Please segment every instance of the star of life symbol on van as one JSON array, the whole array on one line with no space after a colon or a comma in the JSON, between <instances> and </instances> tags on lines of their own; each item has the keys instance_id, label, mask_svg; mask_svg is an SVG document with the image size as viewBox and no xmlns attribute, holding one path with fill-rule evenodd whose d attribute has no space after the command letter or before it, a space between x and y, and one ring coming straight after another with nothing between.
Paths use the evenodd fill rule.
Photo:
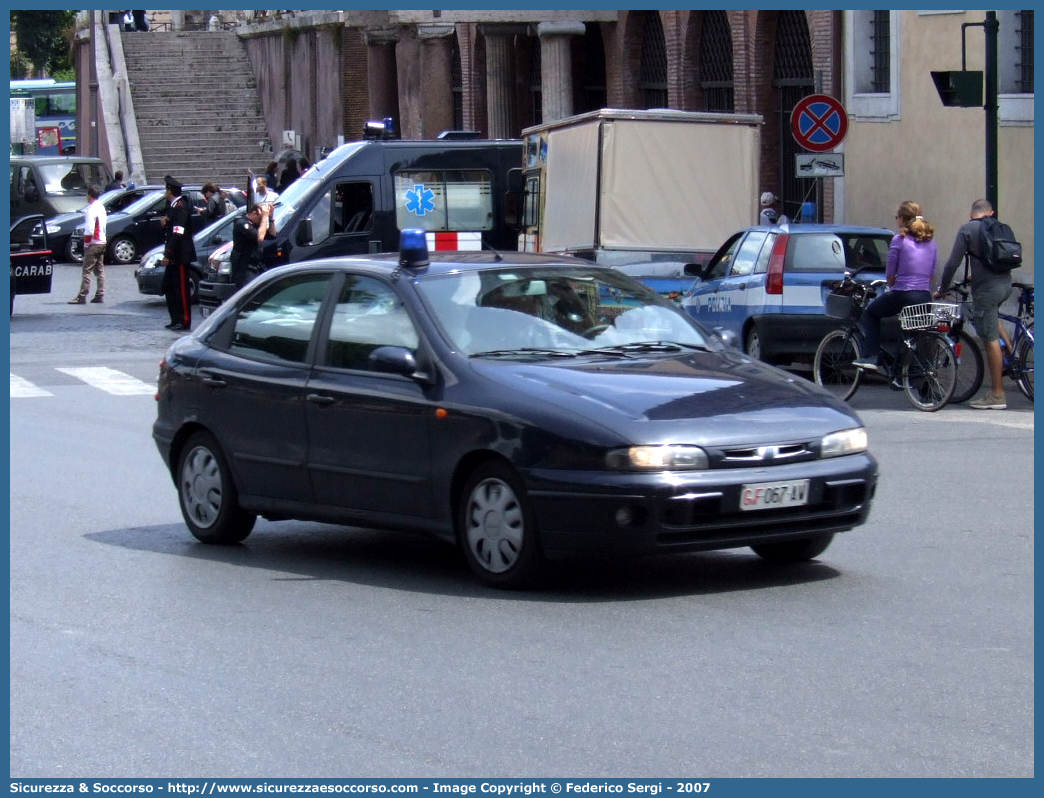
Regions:
<instances>
[{"instance_id":1,"label":"star of life symbol on van","mask_svg":"<svg viewBox=\"0 0 1044 798\"><path fill-rule=\"evenodd\" d=\"M416 184L413 188L405 192L406 202L406 210L411 213L418 216L422 216L435 210L435 205L433 200L434 196L434 192L426 187L422 184Z\"/></svg>"}]
</instances>

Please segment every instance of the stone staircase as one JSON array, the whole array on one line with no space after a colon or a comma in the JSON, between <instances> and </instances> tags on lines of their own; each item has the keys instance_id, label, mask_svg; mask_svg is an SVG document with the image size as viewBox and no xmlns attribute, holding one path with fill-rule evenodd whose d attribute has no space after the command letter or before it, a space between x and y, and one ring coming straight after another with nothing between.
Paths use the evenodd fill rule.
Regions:
<instances>
[{"instance_id":1,"label":"stone staircase","mask_svg":"<svg viewBox=\"0 0 1044 798\"><path fill-rule=\"evenodd\" d=\"M245 49L235 33L222 31L151 31L147 33L126 32L121 35L147 181L159 184L168 173L187 185L215 182L222 186L245 185L248 169L259 175L272 156L259 143L269 141L255 81Z\"/></svg>"}]
</instances>

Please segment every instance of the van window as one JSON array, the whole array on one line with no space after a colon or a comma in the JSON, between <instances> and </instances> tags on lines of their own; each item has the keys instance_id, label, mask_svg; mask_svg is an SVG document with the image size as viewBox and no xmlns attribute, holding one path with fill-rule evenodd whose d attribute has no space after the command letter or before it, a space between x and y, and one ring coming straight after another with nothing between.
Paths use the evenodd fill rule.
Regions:
<instances>
[{"instance_id":1,"label":"van window","mask_svg":"<svg viewBox=\"0 0 1044 798\"><path fill-rule=\"evenodd\" d=\"M494 229L492 174L486 170L412 170L396 173L394 177L396 212L396 223L399 229L418 228L430 231L477 231Z\"/></svg>"},{"instance_id":2,"label":"van window","mask_svg":"<svg viewBox=\"0 0 1044 798\"><path fill-rule=\"evenodd\" d=\"M540 181L539 175L528 177L525 185L523 225L526 228L533 228L539 225Z\"/></svg>"},{"instance_id":3,"label":"van window","mask_svg":"<svg viewBox=\"0 0 1044 798\"><path fill-rule=\"evenodd\" d=\"M319 243L334 235L368 232L372 228L373 212L373 190L369 181L337 183L321 196L311 212L312 232L312 243Z\"/></svg>"}]
</instances>

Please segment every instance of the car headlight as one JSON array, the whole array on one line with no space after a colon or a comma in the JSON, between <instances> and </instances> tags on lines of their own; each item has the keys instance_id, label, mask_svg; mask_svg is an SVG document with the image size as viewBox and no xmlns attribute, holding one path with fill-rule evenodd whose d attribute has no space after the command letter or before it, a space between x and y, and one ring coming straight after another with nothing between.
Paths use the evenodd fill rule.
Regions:
<instances>
[{"instance_id":1,"label":"car headlight","mask_svg":"<svg viewBox=\"0 0 1044 798\"><path fill-rule=\"evenodd\" d=\"M141 270L151 270L157 268L163 256L162 253L156 253L146 258L141 264Z\"/></svg>"},{"instance_id":2,"label":"car headlight","mask_svg":"<svg viewBox=\"0 0 1044 798\"><path fill-rule=\"evenodd\" d=\"M841 456L866 451L868 444L868 437L865 428L860 427L836 432L823 437L820 443L820 456L823 458Z\"/></svg>"},{"instance_id":3,"label":"car headlight","mask_svg":"<svg viewBox=\"0 0 1044 798\"><path fill-rule=\"evenodd\" d=\"M48 224L47 223L46 228L48 235L56 235L61 232L61 228L58 225Z\"/></svg>"},{"instance_id":4,"label":"car headlight","mask_svg":"<svg viewBox=\"0 0 1044 798\"><path fill-rule=\"evenodd\" d=\"M696 446L674 445L659 445L657 446L636 446L610 451L605 458L608 467L617 470L658 471L698 470L709 468L709 458L703 449Z\"/></svg>"}]
</instances>

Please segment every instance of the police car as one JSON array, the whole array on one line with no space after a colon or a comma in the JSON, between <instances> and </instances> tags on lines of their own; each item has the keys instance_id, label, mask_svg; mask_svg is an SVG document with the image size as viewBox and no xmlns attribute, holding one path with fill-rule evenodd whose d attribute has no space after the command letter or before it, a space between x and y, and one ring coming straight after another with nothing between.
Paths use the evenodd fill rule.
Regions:
<instances>
[{"instance_id":1,"label":"police car","mask_svg":"<svg viewBox=\"0 0 1044 798\"><path fill-rule=\"evenodd\" d=\"M721 327L736 333L746 354L777 365L811 358L824 335L839 323L825 314L824 301L834 282L842 278L845 272L858 272L859 280L883 279L890 244L895 232L884 228L792 223L779 226L756 226L744 229L731 236L705 265L686 267L686 272L697 277L682 301L685 311L710 328Z\"/></svg>"}]
</instances>

